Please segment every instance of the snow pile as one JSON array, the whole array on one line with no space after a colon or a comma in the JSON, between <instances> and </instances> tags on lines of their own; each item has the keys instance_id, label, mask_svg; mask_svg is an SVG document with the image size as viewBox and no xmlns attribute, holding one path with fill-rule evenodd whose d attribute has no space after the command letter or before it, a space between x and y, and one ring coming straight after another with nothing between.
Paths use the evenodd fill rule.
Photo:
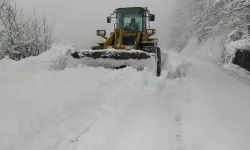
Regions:
<instances>
[{"instance_id":1,"label":"snow pile","mask_svg":"<svg viewBox=\"0 0 250 150\"><path fill-rule=\"evenodd\" d=\"M0 61L1 61L0 65L11 63L16 64L20 64L18 65L19 67L22 63L23 66L29 65L34 67L37 69L56 70L61 70L67 67L66 58L65 56L69 53L75 49L74 46L70 45L64 45L66 46L60 45L56 45L54 44L51 49L43 53L38 56L32 56L25 59L17 62L9 59L7 56L1 60Z\"/></svg>"},{"instance_id":2,"label":"snow pile","mask_svg":"<svg viewBox=\"0 0 250 150\"><path fill-rule=\"evenodd\" d=\"M43 64L43 67L49 70L57 70L57 71L66 69L67 68L74 68L79 66L86 67L100 68L99 67L109 68L109 66L102 64L107 64L107 62L103 60L101 60L95 59L97 60L81 59L82 60L73 59L69 54L76 51L76 49L71 45L61 46L63 45L53 45L53 47L48 51L37 57L28 58L26 61L33 61L33 64ZM164 73L168 74L169 79L170 78L176 78L185 76L187 74L190 64L186 59L182 57L177 53L173 51L169 51L164 49L162 51L162 65L163 75ZM155 73L155 63L156 65L154 58L147 60L134 60L124 61L131 65L132 66L128 68L134 69L139 71L144 69L140 69L140 67L145 67L145 70ZM124 64L123 60L118 62L117 61L113 60L108 60L108 63L112 63L114 65Z\"/></svg>"},{"instance_id":3,"label":"snow pile","mask_svg":"<svg viewBox=\"0 0 250 150\"><path fill-rule=\"evenodd\" d=\"M51 49L45 53L40 56L39 55L39 59L48 62L47 67L51 70L61 70L65 69L68 65L67 62L67 58L66 56L71 53L71 52L75 50L75 47L72 45L68 45L64 46L60 45L53 45Z\"/></svg>"},{"instance_id":4,"label":"snow pile","mask_svg":"<svg viewBox=\"0 0 250 150\"><path fill-rule=\"evenodd\" d=\"M67 57L67 63L68 63L67 67L77 67L79 64L84 65L90 67L101 67L110 68L110 66L114 67L118 67L123 65L126 64L130 66L132 68L139 70L141 70L141 68L146 68L146 70L153 72L155 72L156 68L156 62L154 57L151 58L146 60L127 60L123 61L119 60L119 61L114 60L92 59L84 59L78 60L74 59L70 56L71 57ZM161 54L162 56L162 70L163 72L167 72L169 78L176 78L180 77L185 76L188 71L189 66L189 62L182 57L177 53L173 51L170 51L163 49ZM137 52L135 51L130 51L133 52Z\"/></svg>"}]
</instances>

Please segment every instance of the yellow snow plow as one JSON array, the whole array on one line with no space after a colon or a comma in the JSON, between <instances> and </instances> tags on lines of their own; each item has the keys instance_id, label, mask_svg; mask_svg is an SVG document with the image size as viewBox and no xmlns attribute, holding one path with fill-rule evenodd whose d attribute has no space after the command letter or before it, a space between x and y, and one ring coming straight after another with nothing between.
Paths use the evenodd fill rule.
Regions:
<instances>
[{"instance_id":1,"label":"yellow snow plow","mask_svg":"<svg viewBox=\"0 0 250 150\"><path fill-rule=\"evenodd\" d=\"M155 15L151 14L148 8L136 7L129 7L127 8L117 8L111 15L107 17L107 23L111 23L112 18L115 19L114 27L114 31L109 34L111 35L107 37L106 30L97 30L96 32L97 36L104 38L105 42L100 43L96 46L91 47L91 50L79 50L72 53L71 56L75 59L82 60L84 64L90 65L107 66L116 68L120 68L126 66L135 66L136 68L143 67L149 67L154 68L157 76L161 76L161 51L159 47L157 47L158 39L156 38L150 38L157 33L155 29L150 29L150 21L155 21Z\"/></svg>"}]
</instances>

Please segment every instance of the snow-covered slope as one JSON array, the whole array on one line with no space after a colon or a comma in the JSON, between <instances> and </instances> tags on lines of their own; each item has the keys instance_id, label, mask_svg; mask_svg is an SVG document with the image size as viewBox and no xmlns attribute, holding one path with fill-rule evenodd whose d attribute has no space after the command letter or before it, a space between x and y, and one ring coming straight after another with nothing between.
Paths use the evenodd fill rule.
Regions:
<instances>
[{"instance_id":1,"label":"snow-covered slope","mask_svg":"<svg viewBox=\"0 0 250 150\"><path fill-rule=\"evenodd\" d=\"M250 124L250 103L248 93L250 89L249 85L232 76L211 62L210 58L205 59L197 57L198 55L181 56L173 52L165 52L169 55L165 61L163 75L159 78L155 77L154 73L146 70L139 72L131 68L119 70L113 70L101 68L93 68L82 65L74 68L65 67L64 55L71 46L54 46L52 50L40 56L16 62L6 59L0 60L0 121L0 150L7 150L97 150L115 150L120 149L145 150L182 150L199 150L209 150L213 149L228 150L242 150L249 149L250 130L247 129Z\"/></svg>"}]
</instances>

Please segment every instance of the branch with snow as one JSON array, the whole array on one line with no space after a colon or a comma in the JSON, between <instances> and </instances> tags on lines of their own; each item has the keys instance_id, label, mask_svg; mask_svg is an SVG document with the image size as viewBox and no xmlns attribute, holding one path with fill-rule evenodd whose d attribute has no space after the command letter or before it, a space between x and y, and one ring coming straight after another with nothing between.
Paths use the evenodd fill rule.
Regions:
<instances>
[{"instance_id":1,"label":"branch with snow","mask_svg":"<svg viewBox=\"0 0 250 150\"><path fill-rule=\"evenodd\" d=\"M231 30L235 30L242 33L242 38L248 34L247 27L250 23L250 16L249 12L250 4L250 0L215 0L211 1L203 0L188 0L184 1L178 0L181 1L180 5L189 6L179 10L183 12L179 14L186 14L185 17L189 16L187 20L181 19L175 19L179 21L184 20L182 23L184 27L184 31L177 42L181 46L183 40L192 36L196 36L199 39L204 41L204 40L208 39L210 35L222 29L222 30L227 29ZM180 22L174 22L179 24L180 27L182 27ZM183 16L179 16L179 18L183 18Z\"/></svg>"}]
</instances>

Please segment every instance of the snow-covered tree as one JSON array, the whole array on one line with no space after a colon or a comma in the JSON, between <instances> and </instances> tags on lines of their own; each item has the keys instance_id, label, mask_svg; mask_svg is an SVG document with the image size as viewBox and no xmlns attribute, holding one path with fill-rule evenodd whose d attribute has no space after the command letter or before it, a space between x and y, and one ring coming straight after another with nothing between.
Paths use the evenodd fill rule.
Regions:
<instances>
[{"instance_id":1,"label":"snow-covered tree","mask_svg":"<svg viewBox=\"0 0 250 150\"><path fill-rule=\"evenodd\" d=\"M177 33L179 36L178 40L177 38L176 40L178 45L180 49L184 48L188 43L189 37L194 33L192 30L194 22L196 22L200 20L198 19L206 13L206 8L210 6L212 2L210 1L212 0L178 0L178 4L179 4L176 10L175 16L173 16L174 19L172 23L173 30L172 31Z\"/></svg>"},{"instance_id":2,"label":"snow-covered tree","mask_svg":"<svg viewBox=\"0 0 250 150\"><path fill-rule=\"evenodd\" d=\"M43 52L47 50L51 47L53 41L51 33L51 26L47 22L45 18L37 18L36 14L28 18L25 18L24 13L16 7L16 5L7 0L0 0L0 49L2 50L1 54L8 55L12 59L19 60L31 56L36 56Z\"/></svg>"},{"instance_id":3,"label":"snow-covered tree","mask_svg":"<svg viewBox=\"0 0 250 150\"><path fill-rule=\"evenodd\" d=\"M177 16L178 20L182 20L184 22L173 22L176 24L182 24L184 28L182 34L178 40L178 45L182 45L184 42L188 43L188 39L193 36L196 36L199 42L208 38L211 34L223 29L228 29L232 36L234 36L231 31L234 31L237 37L240 35L239 32L243 35L239 38L244 38L248 34L247 27L250 23L250 0L185 0L185 2L179 4L186 9L180 9L181 15ZM184 1L180 0L178 1Z\"/></svg>"}]
</instances>

